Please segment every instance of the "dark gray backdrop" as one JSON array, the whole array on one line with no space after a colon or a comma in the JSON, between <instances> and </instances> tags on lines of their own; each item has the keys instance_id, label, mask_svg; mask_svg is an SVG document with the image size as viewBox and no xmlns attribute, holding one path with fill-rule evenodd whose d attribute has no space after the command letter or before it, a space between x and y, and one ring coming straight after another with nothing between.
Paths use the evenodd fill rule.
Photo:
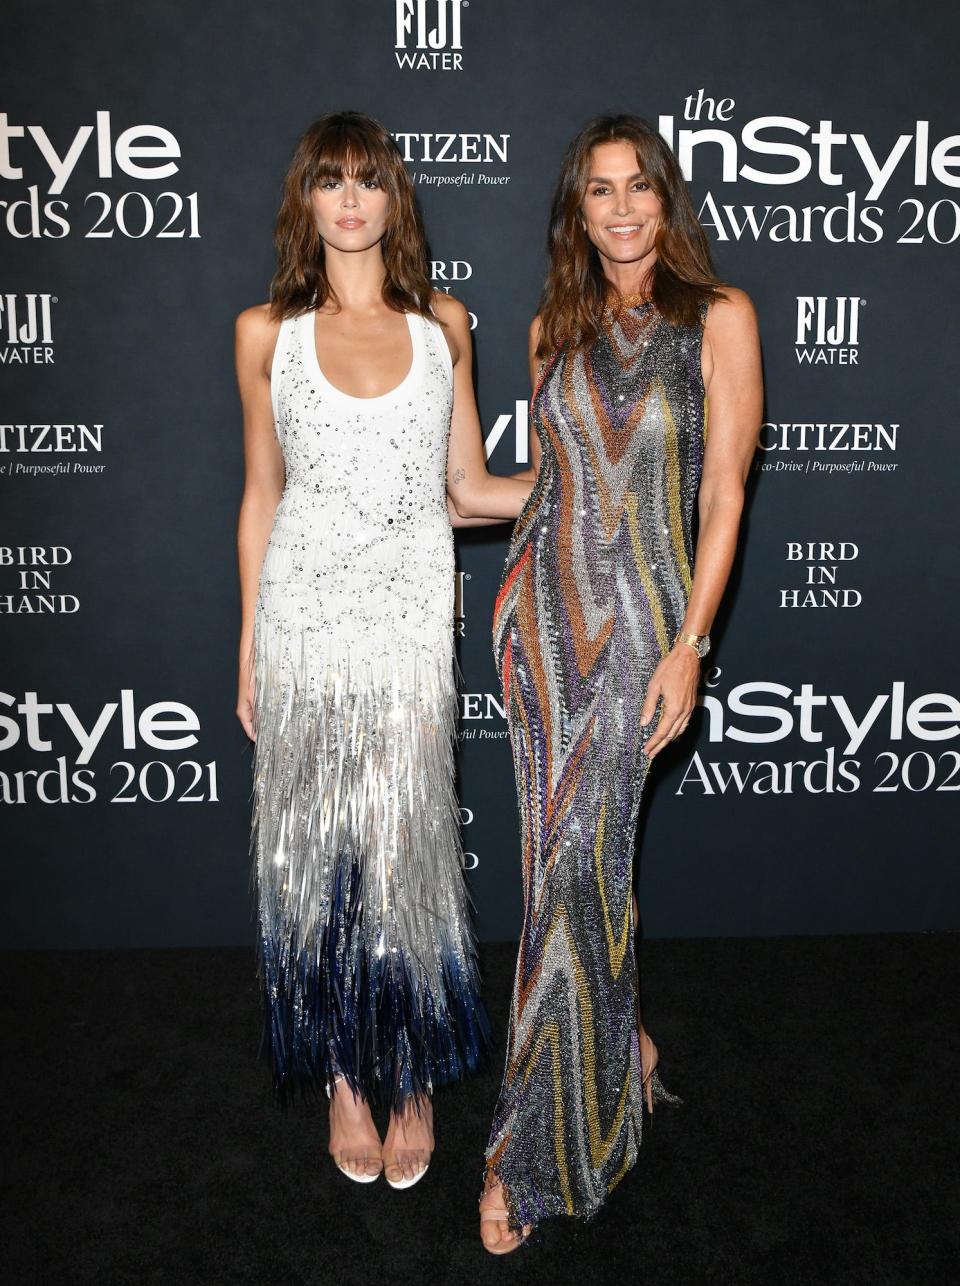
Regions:
<instances>
[{"instance_id":1,"label":"dark gray backdrop","mask_svg":"<svg viewBox=\"0 0 960 1286\"><path fill-rule=\"evenodd\" d=\"M551 188L565 142L597 110L633 110L662 125L680 149L700 129L689 169L722 275L752 293L762 322L769 426L760 436L740 557L705 672L706 711L652 773L640 844L642 918L652 937L957 928L958 885L952 829L959 779L953 526L958 468L955 307L960 203L960 120L953 92L958 21L939 6L832 3L794 8L694 0L680 11L629 4L394 3L241 5L107 2L79 7L8 5L4 23L0 158L0 381L0 561L0 822L8 946L252 944L247 848L250 753L234 713L238 615L233 533L242 480L240 419L232 372L232 318L266 295L279 184L299 131L322 110L351 107L376 113L409 151L437 271L474 313L479 400L494 470L515 470L528 390L525 339L544 269L543 240ZM520 896L513 775L488 641L491 611L508 533L507 527L458 538L463 595L461 791L471 880L483 938L509 938L519 930Z\"/></svg>"}]
</instances>

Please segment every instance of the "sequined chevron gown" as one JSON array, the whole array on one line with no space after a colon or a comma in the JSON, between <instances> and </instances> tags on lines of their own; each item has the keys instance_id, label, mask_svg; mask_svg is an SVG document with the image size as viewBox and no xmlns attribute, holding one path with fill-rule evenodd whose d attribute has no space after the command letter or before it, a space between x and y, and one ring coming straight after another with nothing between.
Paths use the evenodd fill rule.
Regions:
<instances>
[{"instance_id":1,"label":"sequined chevron gown","mask_svg":"<svg viewBox=\"0 0 960 1286\"><path fill-rule=\"evenodd\" d=\"M590 1217L636 1160L643 1122L632 904L632 850L647 768L645 745L656 720L645 731L638 721L650 677L682 624L691 583L693 510L702 466L705 424L700 357L703 324L677 329L645 303L607 318L600 336L589 350L559 352L543 366L530 411L543 451L538 481L514 529L495 611L494 650L504 693L517 782L521 823L524 917L511 1007L506 1065L487 1150L487 1162L505 1186L512 1227L563 1214Z\"/></svg>"},{"instance_id":2,"label":"sequined chevron gown","mask_svg":"<svg viewBox=\"0 0 960 1286\"><path fill-rule=\"evenodd\" d=\"M488 1039L487 1019L478 996L476 954L463 875L452 745L456 714L453 645L454 548L445 502L446 453L452 402L452 360L438 323L407 313L413 357L402 384L381 397L354 398L326 381L316 354L313 311L281 323L270 381L276 426L287 477L262 565L255 617L255 740L251 842L259 915L259 968L265 1003L264 1047L271 1054L276 1088L330 1086L338 1075L368 1098L392 1103L473 1071Z\"/></svg>"}]
</instances>

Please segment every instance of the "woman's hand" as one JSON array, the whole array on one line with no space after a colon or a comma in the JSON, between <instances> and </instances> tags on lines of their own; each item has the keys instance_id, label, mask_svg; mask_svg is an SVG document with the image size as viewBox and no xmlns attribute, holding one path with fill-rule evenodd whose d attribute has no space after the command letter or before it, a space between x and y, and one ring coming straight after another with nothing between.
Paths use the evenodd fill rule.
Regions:
<instances>
[{"instance_id":1,"label":"woman's hand","mask_svg":"<svg viewBox=\"0 0 960 1286\"><path fill-rule=\"evenodd\" d=\"M254 709L254 677L252 664L246 660L241 660L239 668L238 691L238 697L236 713L248 738L253 741L257 741L253 721Z\"/></svg>"},{"instance_id":2,"label":"woman's hand","mask_svg":"<svg viewBox=\"0 0 960 1286\"><path fill-rule=\"evenodd\" d=\"M686 729L695 706L700 673L700 659L695 649L683 642L679 642L662 659L652 675L641 712L641 724L647 724L653 717L659 697L663 698L661 714L654 732L645 748L646 757L651 760L662 747L677 737Z\"/></svg>"}]
</instances>

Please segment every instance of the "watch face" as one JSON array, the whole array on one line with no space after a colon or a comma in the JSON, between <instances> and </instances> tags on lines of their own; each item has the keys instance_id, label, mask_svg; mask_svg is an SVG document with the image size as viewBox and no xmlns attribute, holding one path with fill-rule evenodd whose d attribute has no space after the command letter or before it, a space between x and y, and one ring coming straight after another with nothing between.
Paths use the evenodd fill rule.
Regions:
<instances>
[{"instance_id":1,"label":"watch face","mask_svg":"<svg viewBox=\"0 0 960 1286\"><path fill-rule=\"evenodd\" d=\"M701 659L705 657L709 651L710 645L709 636L703 635L699 641L697 647L698 654Z\"/></svg>"}]
</instances>

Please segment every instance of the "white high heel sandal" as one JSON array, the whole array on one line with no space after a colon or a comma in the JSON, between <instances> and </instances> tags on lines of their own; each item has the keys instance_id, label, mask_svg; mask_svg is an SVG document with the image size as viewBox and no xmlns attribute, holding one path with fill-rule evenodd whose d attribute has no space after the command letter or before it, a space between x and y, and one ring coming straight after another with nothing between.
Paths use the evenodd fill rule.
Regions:
<instances>
[{"instance_id":1,"label":"white high heel sandal","mask_svg":"<svg viewBox=\"0 0 960 1286\"><path fill-rule=\"evenodd\" d=\"M402 1176L396 1180L391 1179L387 1173L388 1166L386 1161L383 1162L383 1171L386 1182L393 1188L397 1190L402 1190L413 1186L423 1178L430 1166L429 1153L426 1165L411 1177ZM390 1168L399 1167L399 1161L390 1162ZM431 1097L428 1091L427 1098Z\"/></svg>"},{"instance_id":2,"label":"white high heel sandal","mask_svg":"<svg viewBox=\"0 0 960 1286\"><path fill-rule=\"evenodd\" d=\"M384 1171L382 1158L378 1158L381 1162L381 1169L373 1174L354 1172L341 1164L335 1155L331 1154L336 1168L349 1179L355 1182L364 1184L376 1181ZM347 1079L342 1076L336 1076L334 1084ZM328 1099L333 1099L328 1086L327 1093ZM374 1158L364 1156L364 1163Z\"/></svg>"}]
</instances>

